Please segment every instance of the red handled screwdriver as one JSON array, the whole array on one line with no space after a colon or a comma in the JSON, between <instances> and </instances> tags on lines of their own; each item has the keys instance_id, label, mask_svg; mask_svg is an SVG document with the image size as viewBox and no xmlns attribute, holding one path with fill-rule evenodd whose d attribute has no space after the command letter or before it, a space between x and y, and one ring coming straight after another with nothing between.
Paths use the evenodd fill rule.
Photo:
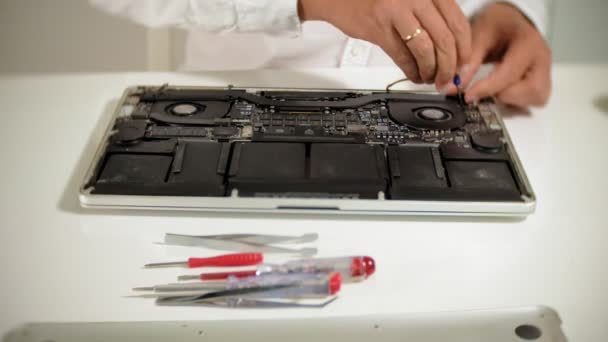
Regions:
<instances>
[{"instance_id":1,"label":"red handled screwdriver","mask_svg":"<svg viewBox=\"0 0 608 342\"><path fill-rule=\"evenodd\" d=\"M248 270L244 271L229 272L211 273L204 273L197 275L187 275L179 276L177 280L193 280L197 279L205 281L218 280L224 280L230 278L228 277L243 278L250 277L258 275L260 272L257 270Z\"/></svg>"},{"instance_id":2,"label":"red handled screwdriver","mask_svg":"<svg viewBox=\"0 0 608 342\"><path fill-rule=\"evenodd\" d=\"M199 267L225 267L244 266L248 266L260 264L263 260L263 255L260 253L238 253L236 254L229 254L203 258L190 258L185 261L158 263L153 263L144 265L145 268L178 267L196 268Z\"/></svg>"},{"instance_id":3,"label":"red handled screwdriver","mask_svg":"<svg viewBox=\"0 0 608 342\"><path fill-rule=\"evenodd\" d=\"M336 272L340 273L343 281L347 283L361 281L366 279L374 274L376 266L374 259L368 256L347 256L349 257L319 258L293 260L281 265L263 264L258 266L253 270L239 271L237 272L231 271L216 273L204 273L197 275L183 275L178 277L178 280L192 280L196 279L205 280L218 280L227 279L231 277L240 278L248 277L272 273L279 274L308 273L319 273Z\"/></svg>"}]
</instances>

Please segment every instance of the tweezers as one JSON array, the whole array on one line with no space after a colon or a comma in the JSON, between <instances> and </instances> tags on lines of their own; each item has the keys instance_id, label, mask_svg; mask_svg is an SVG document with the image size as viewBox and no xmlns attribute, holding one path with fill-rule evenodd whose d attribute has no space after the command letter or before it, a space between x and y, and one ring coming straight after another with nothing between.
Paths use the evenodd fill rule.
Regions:
<instances>
[{"instance_id":1,"label":"tweezers","mask_svg":"<svg viewBox=\"0 0 608 342\"><path fill-rule=\"evenodd\" d=\"M212 307L235 308L317 308L323 308L334 301L339 297L336 296L316 303L305 303L301 301L296 301L264 300L244 298L228 298L212 300L194 301L184 301L180 302L174 301L161 301L157 300L156 304L163 306L195 306Z\"/></svg>"},{"instance_id":2,"label":"tweezers","mask_svg":"<svg viewBox=\"0 0 608 342\"><path fill-rule=\"evenodd\" d=\"M278 253L297 254L303 256L311 256L317 253L317 248L290 248L275 246L272 244L296 244L312 242L318 240L318 234L314 233L306 234L299 236L266 235L258 234L233 234L211 235L187 235L167 233L165 236L164 244L171 245L201 247L228 251L270 253Z\"/></svg>"}]
</instances>

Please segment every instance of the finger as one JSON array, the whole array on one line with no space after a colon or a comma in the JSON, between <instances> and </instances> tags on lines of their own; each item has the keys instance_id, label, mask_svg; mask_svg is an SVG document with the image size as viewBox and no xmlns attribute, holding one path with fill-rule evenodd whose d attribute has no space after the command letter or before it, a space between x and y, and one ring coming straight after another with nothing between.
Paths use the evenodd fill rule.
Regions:
<instances>
[{"instance_id":1,"label":"finger","mask_svg":"<svg viewBox=\"0 0 608 342\"><path fill-rule=\"evenodd\" d=\"M416 61L420 76L425 83L429 84L434 83L437 67L436 62L436 58L434 49L434 45L429 35L423 30L420 35L409 41L404 43L414 57Z\"/></svg>"},{"instance_id":2,"label":"finger","mask_svg":"<svg viewBox=\"0 0 608 342\"><path fill-rule=\"evenodd\" d=\"M469 64L466 65L461 68L460 73L462 85L461 88L466 89L470 85L474 77L479 70L485 59L487 55L488 50L482 47L476 48L474 47Z\"/></svg>"},{"instance_id":3,"label":"finger","mask_svg":"<svg viewBox=\"0 0 608 342\"><path fill-rule=\"evenodd\" d=\"M472 52L469 64L463 66L461 70L460 70L462 82L462 86L465 90L470 85L475 75L488 56L489 52L495 43L495 41L492 31L473 26Z\"/></svg>"},{"instance_id":4,"label":"finger","mask_svg":"<svg viewBox=\"0 0 608 342\"><path fill-rule=\"evenodd\" d=\"M406 47L399 34L392 26L391 26L383 30L385 31L384 35L386 38L382 46L383 49L395 63L404 73L408 79L415 83L422 83L422 79L419 73L418 67L415 59L407 47Z\"/></svg>"},{"instance_id":5,"label":"finger","mask_svg":"<svg viewBox=\"0 0 608 342\"><path fill-rule=\"evenodd\" d=\"M433 42L435 49L437 67L436 72L435 83L440 89L450 85L453 78L456 73L457 62L456 43L452 33L449 29L443 18L434 5L429 2L427 6L415 10L415 15L422 24L424 28L429 34ZM412 48L416 41L411 41L407 44Z\"/></svg>"},{"instance_id":6,"label":"finger","mask_svg":"<svg viewBox=\"0 0 608 342\"><path fill-rule=\"evenodd\" d=\"M434 0L434 4L439 11L456 41L457 57L457 67L460 68L469 63L472 51L472 43L471 28L468 20L455 0Z\"/></svg>"},{"instance_id":7,"label":"finger","mask_svg":"<svg viewBox=\"0 0 608 342\"><path fill-rule=\"evenodd\" d=\"M523 78L524 74L529 68L532 60L529 58L530 52L527 44L523 44L513 43L504 56L501 62L497 65L496 69L485 78L473 85L466 95L466 102L474 102L481 98L495 95Z\"/></svg>"},{"instance_id":8,"label":"finger","mask_svg":"<svg viewBox=\"0 0 608 342\"><path fill-rule=\"evenodd\" d=\"M417 29L421 28L420 23L411 13L408 14L404 13L400 15L399 20L394 21L394 26L402 41L404 43L416 60L417 68L421 77L423 82L427 83L431 83L434 81L436 72L436 63L434 47L432 40L424 30L418 35L407 42L405 42L408 35L412 35Z\"/></svg>"},{"instance_id":9,"label":"finger","mask_svg":"<svg viewBox=\"0 0 608 342\"><path fill-rule=\"evenodd\" d=\"M497 94L496 99L503 103L524 108L531 106L544 106L548 101L551 90L550 65L549 63L545 64L539 62L532 67L526 74L523 80L509 87Z\"/></svg>"}]
</instances>

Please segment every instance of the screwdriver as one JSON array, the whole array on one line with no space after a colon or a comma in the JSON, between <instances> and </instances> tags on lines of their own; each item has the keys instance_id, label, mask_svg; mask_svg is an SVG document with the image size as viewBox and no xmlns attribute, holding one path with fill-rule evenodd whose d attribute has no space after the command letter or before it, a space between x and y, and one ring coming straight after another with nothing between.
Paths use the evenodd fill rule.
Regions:
<instances>
[{"instance_id":1,"label":"screwdriver","mask_svg":"<svg viewBox=\"0 0 608 342\"><path fill-rule=\"evenodd\" d=\"M145 268L178 267L196 268L199 267L225 267L244 266L248 266L260 264L263 260L263 255L260 253L238 253L234 254L228 254L211 257L201 258L190 258L185 261L172 262L152 263L144 265Z\"/></svg>"},{"instance_id":2,"label":"screwdriver","mask_svg":"<svg viewBox=\"0 0 608 342\"><path fill-rule=\"evenodd\" d=\"M292 274L267 274L249 278L229 278L228 280L218 283L209 283L201 282L181 284L168 284L134 288L133 291L151 291L158 296L166 296L201 295L210 293L242 289L242 290L255 288L261 291L256 297L289 299L306 298L322 298L334 295L340 290L342 282L340 273L294 273ZM278 285L282 288L272 288ZM237 295L238 297L239 293L235 293L231 296ZM148 296L151 294L147 294L143 296Z\"/></svg>"},{"instance_id":3,"label":"screwdriver","mask_svg":"<svg viewBox=\"0 0 608 342\"><path fill-rule=\"evenodd\" d=\"M224 280L230 278L245 278L254 276L267 272L263 272L257 269L253 270L241 271L229 272L207 273L202 273L198 275L183 275L178 277L178 280L200 280L207 281Z\"/></svg>"},{"instance_id":4,"label":"screwdriver","mask_svg":"<svg viewBox=\"0 0 608 342\"><path fill-rule=\"evenodd\" d=\"M294 260L281 265L263 264L258 266L256 270L252 270L233 272L205 273L194 275L184 275L177 277L180 281L197 279L202 280L221 280L231 278L243 278L269 274L313 273L324 272L340 272L343 282L355 282L363 280L372 275L375 271L375 260L368 256L350 256L348 257L326 258L318 258Z\"/></svg>"},{"instance_id":5,"label":"screwdriver","mask_svg":"<svg viewBox=\"0 0 608 342\"><path fill-rule=\"evenodd\" d=\"M454 76L453 83L457 89L457 97L461 103L464 103L464 99L463 95L461 91L461 86L462 82L461 78L459 74L457 74Z\"/></svg>"}]
</instances>

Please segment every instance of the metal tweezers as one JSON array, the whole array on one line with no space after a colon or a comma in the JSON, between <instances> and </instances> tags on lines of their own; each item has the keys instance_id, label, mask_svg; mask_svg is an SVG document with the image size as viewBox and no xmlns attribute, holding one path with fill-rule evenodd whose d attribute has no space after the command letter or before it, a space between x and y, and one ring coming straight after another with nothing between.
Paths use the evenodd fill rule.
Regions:
<instances>
[{"instance_id":1,"label":"metal tweezers","mask_svg":"<svg viewBox=\"0 0 608 342\"><path fill-rule=\"evenodd\" d=\"M299 282L284 283L266 286L256 286L245 288L228 289L208 292L204 292L197 294L179 294L175 293L155 294L157 305L166 306L209 306L233 308L284 308L295 307L322 308L334 301L338 297L335 296L316 303L308 303L297 300L284 299L258 298L254 298L258 295L276 290L285 289L300 286Z\"/></svg>"},{"instance_id":2,"label":"metal tweezers","mask_svg":"<svg viewBox=\"0 0 608 342\"><path fill-rule=\"evenodd\" d=\"M212 307L235 308L323 308L334 301L339 297L335 296L333 297L312 303L305 303L301 301L296 301L264 300L244 298L226 298L213 300L213 299L202 301L180 301L157 299L156 304L162 306L195 306Z\"/></svg>"},{"instance_id":3,"label":"metal tweezers","mask_svg":"<svg viewBox=\"0 0 608 342\"><path fill-rule=\"evenodd\" d=\"M187 235L166 233L164 243L170 245L201 247L228 251L270 253L278 253L297 254L303 256L311 256L317 253L317 248L290 248L275 246L272 244L296 244L312 242L318 240L318 234L314 233L306 234L299 236L266 235L258 234L233 234L211 235Z\"/></svg>"}]
</instances>

